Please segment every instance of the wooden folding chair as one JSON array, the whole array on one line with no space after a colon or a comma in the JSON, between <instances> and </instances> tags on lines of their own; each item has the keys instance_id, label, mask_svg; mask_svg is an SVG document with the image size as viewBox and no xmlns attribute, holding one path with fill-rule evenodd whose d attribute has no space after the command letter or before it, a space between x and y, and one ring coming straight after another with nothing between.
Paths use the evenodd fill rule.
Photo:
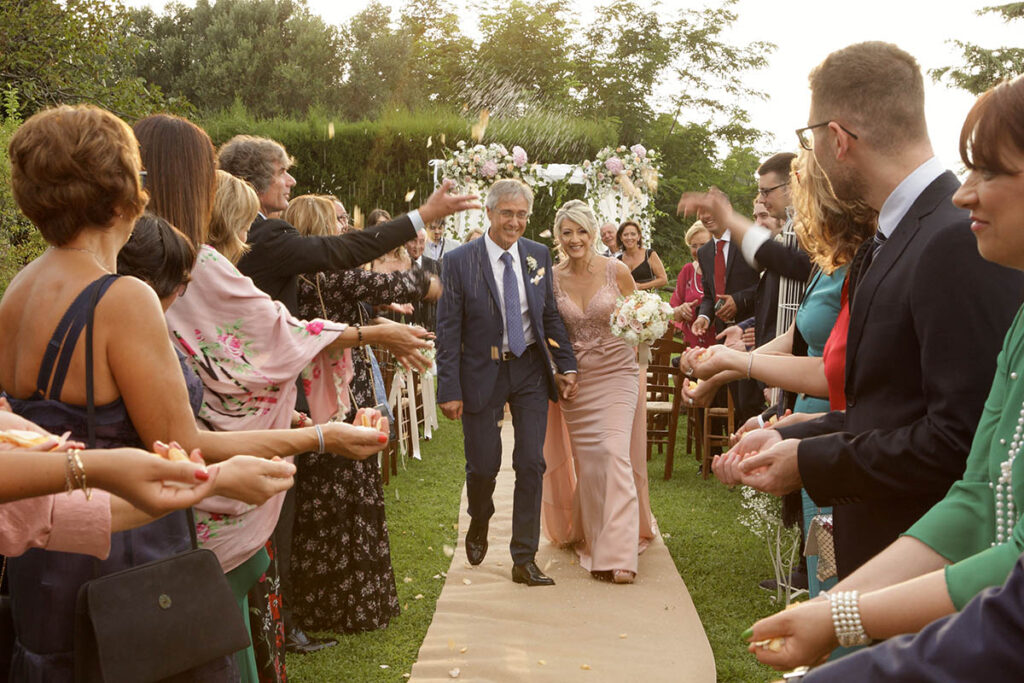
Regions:
<instances>
[{"instance_id":1,"label":"wooden folding chair","mask_svg":"<svg viewBox=\"0 0 1024 683\"><path fill-rule=\"evenodd\" d=\"M707 479L709 475L712 456L712 446L717 446L721 453L729 449L729 438L735 431L735 411L732 393L727 386L723 388L727 396L727 407L708 407L704 409L702 456L701 464L703 478Z\"/></svg>"},{"instance_id":2,"label":"wooden folding chair","mask_svg":"<svg viewBox=\"0 0 1024 683\"><path fill-rule=\"evenodd\" d=\"M674 330L670 327L669 331L651 347L651 361L647 368L646 397L647 427L647 459L650 460L655 447L666 455L665 480L670 478L673 464L676 436L682 397L682 378L678 368L672 366L670 361L673 354L681 353L685 346L673 337Z\"/></svg>"}]
</instances>

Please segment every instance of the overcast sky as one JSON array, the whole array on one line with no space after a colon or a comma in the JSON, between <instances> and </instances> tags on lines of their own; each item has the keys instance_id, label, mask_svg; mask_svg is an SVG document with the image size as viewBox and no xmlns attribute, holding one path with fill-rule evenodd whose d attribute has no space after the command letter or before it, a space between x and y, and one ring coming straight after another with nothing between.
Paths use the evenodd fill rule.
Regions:
<instances>
[{"instance_id":1,"label":"overcast sky","mask_svg":"<svg viewBox=\"0 0 1024 683\"><path fill-rule=\"evenodd\" d=\"M832 50L863 40L883 40L893 42L914 55L925 69L961 63L959 53L948 41L956 38L988 47L1024 45L1024 32L1019 21L1008 26L995 16L977 17L975 10L1007 0L862 0L855 2L832 0L740 0L737 6L738 19L724 38L741 46L756 40L768 40L779 46L768 58L769 67L747 76L754 86L768 91L770 98L767 102L752 101L745 103L754 126L770 132L775 138L769 146L774 151L795 148L794 128L806 125L809 100L806 74ZM960 168L957 146L960 127L974 99L970 94L932 83L926 75L926 102L930 132L938 156L949 167ZM366 6L366 0L308 0L309 7L330 23L342 24ZM464 0L449 0L448 6L463 18L463 30L470 35L475 34L475 19ZM596 0L573 0L571 4L586 25L594 7L603 3ZM660 4L664 14L681 7L702 7L707 3L682 0L666 0ZM127 4L162 9L164 0L125 0ZM385 4L400 8L404 0L384 0ZM184 0L185 4L194 4L194 0Z\"/></svg>"}]
</instances>

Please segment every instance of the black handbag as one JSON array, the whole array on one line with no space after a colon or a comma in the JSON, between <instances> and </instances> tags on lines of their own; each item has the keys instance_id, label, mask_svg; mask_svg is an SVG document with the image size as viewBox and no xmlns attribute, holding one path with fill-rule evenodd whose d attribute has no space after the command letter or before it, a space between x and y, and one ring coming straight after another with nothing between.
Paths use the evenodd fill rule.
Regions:
<instances>
[{"instance_id":1,"label":"black handbag","mask_svg":"<svg viewBox=\"0 0 1024 683\"><path fill-rule=\"evenodd\" d=\"M75 617L75 680L80 682L141 683L161 680L246 648L250 643L249 632L216 556L210 550L196 549L175 556L135 567L87 582L79 590Z\"/></svg>"},{"instance_id":2,"label":"black handbag","mask_svg":"<svg viewBox=\"0 0 1024 683\"><path fill-rule=\"evenodd\" d=\"M121 682L142 683L161 680L244 649L250 645L249 630L218 560L212 551L197 548L194 520L189 509L188 523L193 549L174 556L134 567L88 581L79 588L75 613L74 650L75 680L79 682ZM86 382L89 446L95 447L92 337L93 315L100 288L96 288L88 315L86 343Z\"/></svg>"}]
</instances>

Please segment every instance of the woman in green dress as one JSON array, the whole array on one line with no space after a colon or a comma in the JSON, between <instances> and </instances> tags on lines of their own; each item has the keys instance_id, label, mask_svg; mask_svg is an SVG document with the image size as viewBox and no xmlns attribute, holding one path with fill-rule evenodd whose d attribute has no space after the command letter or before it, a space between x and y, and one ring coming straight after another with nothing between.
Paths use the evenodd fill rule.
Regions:
<instances>
[{"instance_id":1,"label":"woman in green dress","mask_svg":"<svg viewBox=\"0 0 1024 683\"><path fill-rule=\"evenodd\" d=\"M836 586L832 600L820 598L757 622L750 633L751 648L762 662L780 668L820 662L840 641L835 630L862 642L915 632L935 619L958 610L984 588L1003 584L1024 549L1024 530L1019 513L1024 494L1024 458L1017 457L1024 446L1024 308L1010 327L998 359L994 381L974 438L963 478L952 486L950 492L900 538ZM1024 76L982 94L969 114L961 132L960 155L971 173L952 199L957 206L969 210L980 254L989 261L1024 271Z\"/></svg>"}]
</instances>

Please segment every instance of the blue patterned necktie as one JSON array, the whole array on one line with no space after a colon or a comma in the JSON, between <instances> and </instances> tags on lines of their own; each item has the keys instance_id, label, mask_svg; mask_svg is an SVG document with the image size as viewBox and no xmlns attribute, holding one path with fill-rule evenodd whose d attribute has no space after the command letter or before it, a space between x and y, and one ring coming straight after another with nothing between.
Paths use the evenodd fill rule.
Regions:
<instances>
[{"instance_id":1,"label":"blue patterned necktie","mask_svg":"<svg viewBox=\"0 0 1024 683\"><path fill-rule=\"evenodd\" d=\"M505 311L505 321L509 350L517 357L521 356L526 350L525 335L523 329L517 279L515 273L511 254L506 251L501 255L500 259L504 265L503 280L503 296Z\"/></svg>"}]
</instances>

